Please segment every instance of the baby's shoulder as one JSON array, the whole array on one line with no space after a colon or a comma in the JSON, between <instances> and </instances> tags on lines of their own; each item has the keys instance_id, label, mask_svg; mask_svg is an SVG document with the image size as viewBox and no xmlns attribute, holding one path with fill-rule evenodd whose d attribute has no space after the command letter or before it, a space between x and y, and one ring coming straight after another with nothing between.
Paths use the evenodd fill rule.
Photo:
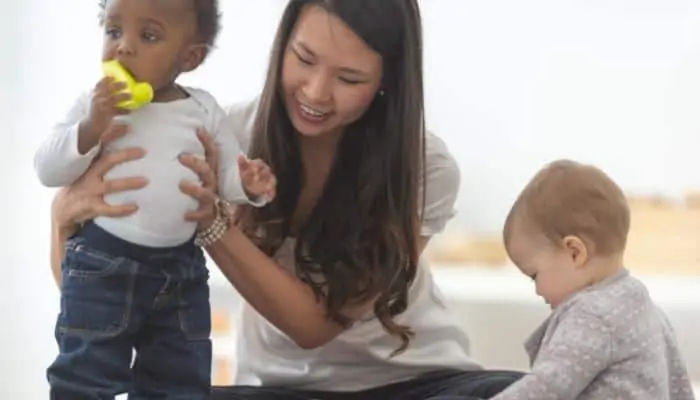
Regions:
<instances>
[{"instance_id":1,"label":"baby's shoulder","mask_svg":"<svg viewBox=\"0 0 700 400\"><path fill-rule=\"evenodd\" d=\"M212 135L216 136L220 125L226 117L225 111L214 96L214 95L204 89L191 87L183 87L183 90L185 90L196 107L196 112L202 120L202 127Z\"/></svg>"},{"instance_id":2,"label":"baby's shoulder","mask_svg":"<svg viewBox=\"0 0 700 400\"><path fill-rule=\"evenodd\" d=\"M224 110L214 96L214 95L204 89L191 87L183 87L183 90L185 90L192 100L196 102L201 108L212 114L216 113L220 116L224 114Z\"/></svg>"},{"instance_id":3,"label":"baby's shoulder","mask_svg":"<svg viewBox=\"0 0 700 400\"><path fill-rule=\"evenodd\" d=\"M653 301L645 285L637 279L630 275L612 284L586 293L579 300L576 305L579 312L594 316L611 330L612 335L627 337L633 333L635 336L644 332L657 331L661 327L658 307Z\"/></svg>"}]
</instances>

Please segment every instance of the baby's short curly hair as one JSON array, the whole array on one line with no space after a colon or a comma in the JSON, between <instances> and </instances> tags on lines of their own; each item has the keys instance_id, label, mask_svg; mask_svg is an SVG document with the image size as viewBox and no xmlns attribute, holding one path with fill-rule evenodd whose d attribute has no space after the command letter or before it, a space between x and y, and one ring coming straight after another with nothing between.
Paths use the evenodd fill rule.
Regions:
<instances>
[{"instance_id":1,"label":"baby's short curly hair","mask_svg":"<svg viewBox=\"0 0 700 400\"><path fill-rule=\"evenodd\" d=\"M210 47L214 46L220 30L220 23L221 15L219 9L219 0L192 0L194 4L197 22L197 31L199 40L206 44ZM99 13L100 24L104 23L104 15L108 0L99 0L100 14Z\"/></svg>"}]
</instances>

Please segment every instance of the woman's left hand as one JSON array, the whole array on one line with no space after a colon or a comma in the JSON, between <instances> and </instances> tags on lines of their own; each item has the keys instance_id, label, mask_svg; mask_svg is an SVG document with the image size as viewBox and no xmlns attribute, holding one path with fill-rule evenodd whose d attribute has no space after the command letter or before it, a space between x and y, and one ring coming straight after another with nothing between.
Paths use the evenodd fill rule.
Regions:
<instances>
[{"instance_id":1,"label":"woman's left hand","mask_svg":"<svg viewBox=\"0 0 700 400\"><path fill-rule=\"evenodd\" d=\"M201 184L187 181L183 181L180 185L180 190L198 201L199 205L198 209L185 214L185 219L188 221L198 222L199 230L207 229L213 222L216 217L215 207L215 203L218 198L218 181L216 171L218 171L218 149L210 136L204 130L198 130L197 135L205 150L205 159L203 160L190 154L184 154L179 157L180 162L199 176Z\"/></svg>"},{"instance_id":2,"label":"woman's left hand","mask_svg":"<svg viewBox=\"0 0 700 400\"><path fill-rule=\"evenodd\" d=\"M112 193L142 188L147 184L147 180L142 177L119 178L105 181L104 175L117 165L143 157L145 153L142 149L130 148L107 154L98 157L86 172L72 184L57 191L52 204L51 213L53 226L63 236L68 237L77 229L77 225L98 216L106 216L115 218L129 215L137 211L137 206L133 204L109 205L104 200L104 195Z\"/></svg>"}]
</instances>

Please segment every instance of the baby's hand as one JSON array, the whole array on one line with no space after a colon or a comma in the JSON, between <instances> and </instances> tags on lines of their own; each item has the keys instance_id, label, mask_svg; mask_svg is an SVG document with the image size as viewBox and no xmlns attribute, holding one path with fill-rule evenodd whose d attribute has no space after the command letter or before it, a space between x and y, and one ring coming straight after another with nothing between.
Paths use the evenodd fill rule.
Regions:
<instances>
[{"instance_id":1,"label":"baby's hand","mask_svg":"<svg viewBox=\"0 0 700 400\"><path fill-rule=\"evenodd\" d=\"M268 202L273 200L276 194L276 178L267 164L260 159L250 160L242 154L237 160L240 173L241 181L244 189L249 199L255 200L261 196L265 196Z\"/></svg>"},{"instance_id":2,"label":"baby's hand","mask_svg":"<svg viewBox=\"0 0 700 400\"><path fill-rule=\"evenodd\" d=\"M117 104L130 99L130 94L120 92L125 88L125 84L121 82L115 82L111 77L106 77L98 82L93 91L91 99L89 114L82 125L85 129L81 129L80 134L79 148L82 153L95 146L102 138L112 124L113 118L118 115L127 114L128 111L117 107Z\"/></svg>"}]
</instances>

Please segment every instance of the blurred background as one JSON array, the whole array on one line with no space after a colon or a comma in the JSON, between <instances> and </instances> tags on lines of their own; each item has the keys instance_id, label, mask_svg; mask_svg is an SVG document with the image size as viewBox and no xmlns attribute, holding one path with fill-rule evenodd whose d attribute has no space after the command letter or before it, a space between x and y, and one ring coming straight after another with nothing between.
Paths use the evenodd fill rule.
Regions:
<instances>
[{"instance_id":1,"label":"blurred background","mask_svg":"<svg viewBox=\"0 0 700 400\"><path fill-rule=\"evenodd\" d=\"M549 313L529 282L510 266L500 243L500 228L512 201L534 172L550 160L565 157L598 164L628 192L634 213L627 264L641 278L673 321L693 378L700 383L700 162L695 158L700 142L700 2L696 0L571 0L491 1L435 0L422 2L425 34L425 74L429 127L446 141L459 163L463 174L457 216L428 250L437 279L471 336L474 356L488 367L528 368L521 342ZM5 131L0 137L5 154L1 159L8 181L2 197L3 238L2 243L3 275L0 281L0 364L0 399L46 399L45 369L57 352L52 331L60 297L49 272L48 255L50 190L40 187L32 168L32 154L53 123L65 113L79 91L91 87L99 77L101 33L97 23L97 1L26 0L0 3L1 70L0 113ZM215 52L203 67L182 80L212 91L223 104L251 99L260 91L271 43L285 0L222 0L224 28ZM215 382L229 383L234 372L237 295L214 270L212 298L215 319Z\"/></svg>"}]
</instances>

